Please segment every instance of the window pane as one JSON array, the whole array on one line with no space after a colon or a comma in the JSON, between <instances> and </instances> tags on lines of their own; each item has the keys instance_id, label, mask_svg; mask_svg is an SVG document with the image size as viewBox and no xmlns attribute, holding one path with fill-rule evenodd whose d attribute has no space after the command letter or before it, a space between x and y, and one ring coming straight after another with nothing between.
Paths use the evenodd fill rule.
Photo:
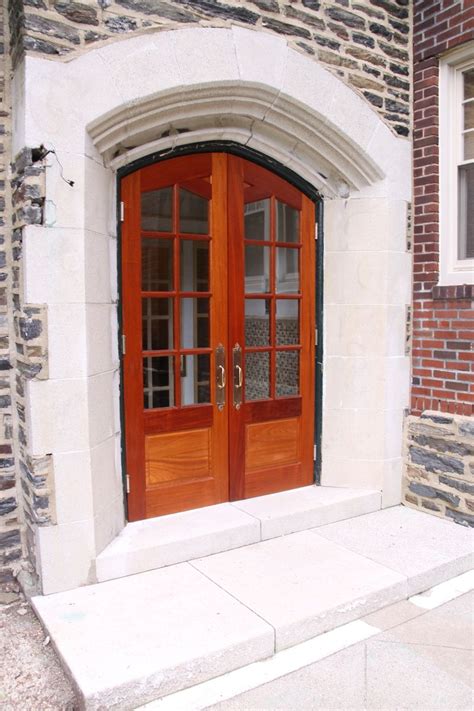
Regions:
<instances>
[{"instance_id":1,"label":"window pane","mask_svg":"<svg viewBox=\"0 0 474 711\"><path fill-rule=\"evenodd\" d=\"M270 301L265 299L246 299L245 304L245 342L247 346L264 346L270 344Z\"/></svg>"},{"instance_id":2,"label":"window pane","mask_svg":"<svg viewBox=\"0 0 474 711\"><path fill-rule=\"evenodd\" d=\"M277 300L276 305L276 345L293 345L299 343L299 302L295 300Z\"/></svg>"},{"instance_id":3,"label":"window pane","mask_svg":"<svg viewBox=\"0 0 474 711\"><path fill-rule=\"evenodd\" d=\"M245 293L268 293L270 289L270 248L251 245L246 245L245 250Z\"/></svg>"},{"instance_id":4,"label":"window pane","mask_svg":"<svg viewBox=\"0 0 474 711\"><path fill-rule=\"evenodd\" d=\"M182 405L188 405L204 403L210 403L210 357L207 353L200 355L182 355L180 363L181 365L181 401Z\"/></svg>"},{"instance_id":5,"label":"window pane","mask_svg":"<svg viewBox=\"0 0 474 711\"><path fill-rule=\"evenodd\" d=\"M208 234L208 200L190 191L180 188L179 194L180 210L180 232L184 233L201 234Z\"/></svg>"},{"instance_id":6,"label":"window pane","mask_svg":"<svg viewBox=\"0 0 474 711\"><path fill-rule=\"evenodd\" d=\"M254 353L247 353L245 357L245 399L248 401L269 398L270 392L270 362L269 353L265 352L258 352Z\"/></svg>"},{"instance_id":7,"label":"window pane","mask_svg":"<svg viewBox=\"0 0 474 711\"><path fill-rule=\"evenodd\" d=\"M209 298L181 298L181 348L185 349L194 348L204 348L209 347Z\"/></svg>"},{"instance_id":8,"label":"window pane","mask_svg":"<svg viewBox=\"0 0 474 711\"><path fill-rule=\"evenodd\" d=\"M173 311L172 306L173 300L165 298L146 298L142 300L142 346L143 350L171 350L173 347Z\"/></svg>"},{"instance_id":9,"label":"window pane","mask_svg":"<svg viewBox=\"0 0 474 711\"><path fill-rule=\"evenodd\" d=\"M277 248L276 283L276 291L279 293L299 293L299 250L292 248Z\"/></svg>"},{"instance_id":10,"label":"window pane","mask_svg":"<svg viewBox=\"0 0 474 711\"><path fill-rule=\"evenodd\" d=\"M474 69L471 69L463 73L464 79L464 100L474 98Z\"/></svg>"},{"instance_id":11,"label":"window pane","mask_svg":"<svg viewBox=\"0 0 474 711\"><path fill-rule=\"evenodd\" d=\"M169 356L159 357L147 357L143 359L144 408L148 409L168 407L174 406L174 386L173 357Z\"/></svg>"},{"instance_id":12,"label":"window pane","mask_svg":"<svg viewBox=\"0 0 474 711\"><path fill-rule=\"evenodd\" d=\"M277 241L289 242L294 243L299 242L299 211L285 204L278 201L277 203L276 226L276 237Z\"/></svg>"},{"instance_id":13,"label":"window pane","mask_svg":"<svg viewBox=\"0 0 474 711\"><path fill-rule=\"evenodd\" d=\"M270 236L270 199L248 203L244 206L245 226L245 238L255 240L269 240Z\"/></svg>"},{"instance_id":14,"label":"window pane","mask_svg":"<svg viewBox=\"0 0 474 711\"><path fill-rule=\"evenodd\" d=\"M474 160L474 131L471 131L464 134L464 160Z\"/></svg>"},{"instance_id":15,"label":"window pane","mask_svg":"<svg viewBox=\"0 0 474 711\"><path fill-rule=\"evenodd\" d=\"M299 352L295 351L283 351L276 353L276 396L280 397L296 395L299 393Z\"/></svg>"},{"instance_id":16,"label":"window pane","mask_svg":"<svg viewBox=\"0 0 474 711\"><path fill-rule=\"evenodd\" d=\"M173 191L172 186L158 190L142 193L141 198L141 224L143 230L168 232L172 231L172 215Z\"/></svg>"},{"instance_id":17,"label":"window pane","mask_svg":"<svg viewBox=\"0 0 474 711\"><path fill-rule=\"evenodd\" d=\"M474 128L474 99L465 104L464 105L464 128L465 130Z\"/></svg>"},{"instance_id":18,"label":"window pane","mask_svg":"<svg viewBox=\"0 0 474 711\"><path fill-rule=\"evenodd\" d=\"M197 240L181 240L180 249L181 291L209 291L209 242Z\"/></svg>"},{"instance_id":19,"label":"window pane","mask_svg":"<svg viewBox=\"0 0 474 711\"><path fill-rule=\"evenodd\" d=\"M469 259L474 258L474 164L459 167L459 189L458 191L459 203L458 207L459 221L458 259Z\"/></svg>"},{"instance_id":20,"label":"window pane","mask_svg":"<svg viewBox=\"0 0 474 711\"><path fill-rule=\"evenodd\" d=\"M142 291L169 291L173 290L173 241L166 239L160 239L142 238Z\"/></svg>"}]
</instances>

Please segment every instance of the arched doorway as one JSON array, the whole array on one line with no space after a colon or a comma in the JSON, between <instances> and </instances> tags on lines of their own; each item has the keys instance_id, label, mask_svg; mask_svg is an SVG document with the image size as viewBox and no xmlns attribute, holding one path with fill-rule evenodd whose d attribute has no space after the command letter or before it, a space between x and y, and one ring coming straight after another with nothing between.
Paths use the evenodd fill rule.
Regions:
<instances>
[{"instance_id":1,"label":"arched doorway","mask_svg":"<svg viewBox=\"0 0 474 711\"><path fill-rule=\"evenodd\" d=\"M129 520L134 520L302 486L313 482L315 306L315 205L304 193L270 171L240 157L221 152L184 156L149 165L122 178L120 195L125 207L122 228L122 303L125 349L123 362L126 462L130 485L128 502Z\"/></svg>"}]
</instances>

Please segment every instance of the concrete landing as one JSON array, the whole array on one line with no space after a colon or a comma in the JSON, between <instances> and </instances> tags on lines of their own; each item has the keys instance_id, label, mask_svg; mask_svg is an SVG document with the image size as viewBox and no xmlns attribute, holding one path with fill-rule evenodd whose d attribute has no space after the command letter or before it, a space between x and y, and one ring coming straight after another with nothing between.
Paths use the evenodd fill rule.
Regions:
<instances>
[{"instance_id":1,"label":"concrete landing","mask_svg":"<svg viewBox=\"0 0 474 711\"><path fill-rule=\"evenodd\" d=\"M85 709L131 709L152 700L270 656L275 652L373 612L430 587L434 578L440 581L464 572L472 566L473 532L468 529L401 506L337 523L260 542L179 565L31 600L65 666L77 686Z\"/></svg>"},{"instance_id":2,"label":"concrete landing","mask_svg":"<svg viewBox=\"0 0 474 711\"><path fill-rule=\"evenodd\" d=\"M379 491L310 486L238 502L226 503L128 524L119 535L96 559L96 575L99 582L151 570L237 548L268 539L346 519L379 510L381 505L381 496Z\"/></svg>"}]
</instances>

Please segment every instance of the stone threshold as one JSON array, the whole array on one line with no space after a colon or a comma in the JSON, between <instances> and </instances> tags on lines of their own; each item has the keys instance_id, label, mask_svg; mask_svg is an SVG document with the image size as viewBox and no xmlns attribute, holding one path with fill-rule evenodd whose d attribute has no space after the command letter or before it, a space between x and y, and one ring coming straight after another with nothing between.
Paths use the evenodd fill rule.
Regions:
<instances>
[{"instance_id":1,"label":"stone threshold","mask_svg":"<svg viewBox=\"0 0 474 711\"><path fill-rule=\"evenodd\" d=\"M284 535L188 562L47 596L32 598L32 603L78 693L81 709L118 709L126 711L261 660L421 592L472 568L473 535L471 530L418 511L399 506L303 531Z\"/></svg>"},{"instance_id":2,"label":"stone threshold","mask_svg":"<svg viewBox=\"0 0 474 711\"><path fill-rule=\"evenodd\" d=\"M96 580L100 582L140 573L222 552L296 532L309 529L376 511L381 508L381 496L380 491L317 486L313 485L283 492L230 503L225 503L127 524L122 531L96 558Z\"/></svg>"}]
</instances>

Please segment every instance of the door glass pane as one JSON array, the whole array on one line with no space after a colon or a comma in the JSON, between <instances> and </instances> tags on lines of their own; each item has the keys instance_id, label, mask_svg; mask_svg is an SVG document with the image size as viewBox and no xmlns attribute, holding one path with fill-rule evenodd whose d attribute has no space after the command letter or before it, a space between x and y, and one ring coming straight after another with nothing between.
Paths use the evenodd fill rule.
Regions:
<instances>
[{"instance_id":1,"label":"door glass pane","mask_svg":"<svg viewBox=\"0 0 474 711\"><path fill-rule=\"evenodd\" d=\"M276 345L291 345L299 343L299 301L286 299L284 300L277 300L276 305Z\"/></svg>"},{"instance_id":2,"label":"door glass pane","mask_svg":"<svg viewBox=\"0 0 474 711\"><path fill-rule=\"evenodd\" d=\"M268 293L270 289L270 248L266 247L251 245L245 245L245 293Z\"/></svg>"},{"instance_id":3,"label":"door glass pane","mask_svg":"<svg viewBox=\"0 0 474 711\"><path fill-rule=\"evenodd\" d=\"M168 239L162 239L142 238L142 291L169 291L173 290L173 242Z\"/></svg>"},{"instance_id":4,"label":"door glass pane","mask_svg":"<svg viewBox=\"0 0 474 711\"><path fill-rule=\"evenodd\" d=\"M180 262L181 280L180 291L209 291L209 242L198 240L180 240Z\"/></svg>"},{"instance_id":5,"label":"door glass pane","mask_svg":"<svg viewBox=\"0 0 474 711\"><path fill-rule=\"evenodd\" d=\"M458 208L459 222L458 233L459 231L458 252L458 259L469 259L474 258L474 164L467 165L459 167L459 183L458 196L459 204Z\"/></svg>"},{"instance_id":6,"label":"door glass pane","mask_svg":"<svg viewBox=\"0 0 474 711\"><path fill-rule=\"evenodd\" d=\"M299 351L282 351L276 353L276 396L279 397L295 395L299 393Z\"/></svg>"},{"instance_id":7,"label":"door glass pane","mask_svg":"<svg viewBox=\"0 0 474 711\"><path fill-rule=\"evenodd\" d=\"M144 408L148 409L168 407L174 406L174 388L173 357L169 356L161 356L157 357L147 357L143 359Z\"/></svg>"},{"instance_id":8,"label":"door glass pane","mask_svg":"<svg viewBox=\"0 0 474 711\"><path fill-rule=\"evenodd\" d=\"M163 189L142 193L141 196L141 226L142 230L168 232L172 231L172 217L173 187L168 187Z\"/></svg>"},{"instance_id":9,"label":"door glass pane","mask_svg":"<svg viewBox=\"0 0 474 711\"><path fill-rule=\"evenodd\" d=\"M142 301L142 350L169 350L173 349L173 310L172 306L173 300L169 298L144 298Z\"/></svg>"},{"instance_id":10,"label":"door glass pane","mask_svg":"<svg viewBox=\"0 0 474 711\"><path fill-rule=\"evenodd\" d=\"M468 132L464 134L464 160L474 160L474 130Z\"/></svg>"},{"instance_id":11,"label":"door glass pane","mask_svg":"<svg viewBox=\"0 0 474 711\"><path fill-rule=\"evenodd\" d=\"M198 195L183 188L180 188L179 193L180 215L180 233L204 234L208 234L208 200Z\"/></svg>"},{"instance_id":12,"label":"door glass pane","mask_svg":"<svg viewBox=\"0 0 474 711\"><path fill-rule=\"evenodd\" d=\"M264 200L248 203L244 206L245 238L255 240L270 240L270 198Z\"/></svg>"},{"instance_id":13,"label":"door glass pane","mask_svg":"<svg viewBox=\"0 0 474 711\"><path fill-rule=\"evenodd\" d=\"M270 300L264 299L245 299L245 342L246 346L264 346L270 344Z\"/></svg>"},{"instance_id":14,"label":"door glass pane","mask_svg":"<svg viewBox=\"0 0 474 711\"><path fill-rule=\"evenodd\" d=\"M198 355L181 355L180 365L181 373L181 397L182 405L188 405L204 403L210 403L210 358L209 354L200 354Z\"/></svg>"},{"instance_id":15,"label":"door glass pane","mask_svg":"<svg viewBox=\"0 0 474 711\"><path fill-rule=\"evenodd\" d=\"M464 100L474 98L474 69L471 69L463 73L464 81Z\"/></svg>"},{"instance_id":16,"label":"door glass pane","mask_svg":"<svg viewBox=\"0 0 474 711\"><path fill-rule=\"evenodd\" d=\"M181 298L181 348L185 349L196 348L204 348L209 347L209 298Z\"/></svg>"},{"instance_id":17,"label":"door glass pane","mask_svg":"<svg viewBox=\"0 0 474 711\"><path fill-rule=\"evenodd\" d=\"M277 293L283 293L287 294L299 292L299 250L292 248L277 248L276 273L276 289Z\"/></svg>"},{"instance_id":18,"label":"door glass pane","mask_svg":"<svg viewBox=\"0 0 474 711\"><path fill-rule=\"evenodd\" d=\"M270 394L270 358L268 352L256 352L254 353L247 353L245 357L245 399L248 401L269 398Z\"/></svg>"},{"instance_id":19,"label":"door glass pane","mask_svg":"<svg viewBox=\"0 0 474 711\"><path fill-rule=\"evenodd\" d=\"M295 243L299 242L299 211L282 202L277 201L276 224L276 237L277 241L284 242Z\"/></svg>"}]
</instances>

